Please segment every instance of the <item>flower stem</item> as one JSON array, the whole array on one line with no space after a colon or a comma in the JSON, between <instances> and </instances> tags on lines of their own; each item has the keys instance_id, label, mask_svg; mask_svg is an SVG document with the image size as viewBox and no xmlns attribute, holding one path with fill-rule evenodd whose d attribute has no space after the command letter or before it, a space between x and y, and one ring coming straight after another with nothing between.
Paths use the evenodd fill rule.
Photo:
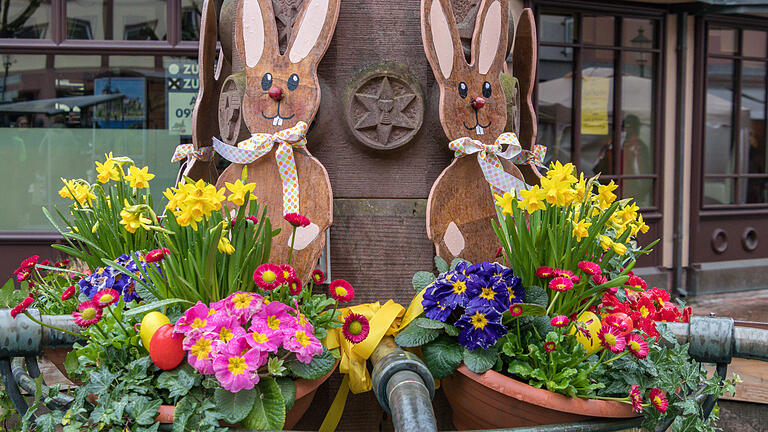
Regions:
<instances>
[{"instance_id":1,"label":"flower stem","mask_svg":"<svg viewBox=\"0 0 768 432\"><path fill-rule=\"evenodd\" d=\"M585 374L587 376L599 365L601 364L605 356L607 350L605 349L604 349L601 354L599 359L598 360Z\"/></svg>"},{"instance_id":2,"label":"flower stem","mask_svg":"<svg viewBox=\"0 0 768 432\"><path fill-rule=\"evenodd\" d=\"M547 315L549 315L558 298L560 294L560 291L557 291L551 300L545 313Z\"/></svg>"},{"instance_id":3,"label":"flower stem","mask_svg":"<svg viewBox=\"0 0 768 432\"><path fill-rule=\"evenodd\" d=\"M297 226L293 225L292 226L291 244L290 247L288 261L288 265L291 265L292 261L292 253L294 249L296 227Z\"/></svg>"},{"instance_id":4,"label":"flower stem","mask_svg":"<svg viewBox=\"0 0 768 432\"><path fill-rule=\"evenodd\" d=\"M54 330L60 331L65 333L79 338L83 338L87 339L88 337L85 335L72 332L58 327L43 323L42 321L38 320L31 315L27 310L22 313L31 320L36 323L42 326L50 328Z\"/></svg>"},{"instance_id":5,"label":"flower stem","mask_svg":"<svg viewBox=\"0 0 768 432\"><path fill-rule=\"evenodd\" d=\"M627 403L631 403L628 397L621 398L617 397L613 397L601 396L594 395L594 396L585 397L585 399L595 399L613 401L623 402Z\"/></svg>"},{"instance_id":6,"label":"flower stem","mask_svg":"<svg viewBox=\"0 0 768 432\"><path fill-rule=\"evenodd\" d=\"M130 335L129 334L126 328L120 321L116 315L113 310L113 307L109 307L107 308L112 315L115 319L115 320L126 335Z\"/></svg>"},{"instance_id":7,"label":"flower stem","mask_svg":"<svg viewBox=\"0 0 768 432\"><path fill-rule=\"evenodd\" d=\"M629 352L630 351L626 350L620 354L609 359L604 362L603 364L606 365L614 361L627 355Z\"/></svg>"}]
</instances>

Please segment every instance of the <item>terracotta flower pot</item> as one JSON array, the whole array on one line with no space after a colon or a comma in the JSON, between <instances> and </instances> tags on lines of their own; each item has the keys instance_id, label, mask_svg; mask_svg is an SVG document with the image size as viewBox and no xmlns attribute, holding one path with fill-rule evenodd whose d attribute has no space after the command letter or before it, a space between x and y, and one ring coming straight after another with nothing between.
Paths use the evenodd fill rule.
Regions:
<instances>
[{"instance_id":1,"label":"terracotta flower pot","mask_svg":"<svg viewBox=\"0 0 768 432\"><path fill-rule=\"evenodd\" d=\"M452 376L443 380L442 385L453 412L453 422L455 427L460 430L493 429L543 425L575 422L598 418L629 418L639 416L632 411L631 405L620 402L589 399L571 398L564 395L537 388L508 377L492 370L479 374L474 373L462 364Z\"/></svg>"},{"instance_id":2,"label":"terracotta flower pot","mask_svg":"<svg viewBox=\"0 0 768 432\"><path fill-rule=\"evenodd\" d=\"M309 407L319 386L328 379L338 365L338 359L335 366L329 373L322 377L314 380L300 379L296 380L296 399L293 406L286 414L284 429L290 429L294 427L303 416ZM175 406L171 405L161 405L158 411L158 416L155 422L169 424L173 423L175 412Z\"/></svg>"}]
</instances>

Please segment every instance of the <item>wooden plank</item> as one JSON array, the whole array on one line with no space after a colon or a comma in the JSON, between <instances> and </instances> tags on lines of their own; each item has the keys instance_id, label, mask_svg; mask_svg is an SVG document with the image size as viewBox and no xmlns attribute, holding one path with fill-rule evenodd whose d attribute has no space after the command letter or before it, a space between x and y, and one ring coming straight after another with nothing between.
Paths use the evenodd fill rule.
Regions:
<instances>
[{"instance_id":1,"label":"wooden plank","mask_svg":"<svg viewBox=\"0 0 768 432\"><path fill-rule=\"evenodd\" d=\"M764 404L768 404L768 368L766 362L756 360L742 359L737 358L732 361L728 368L728 376L729 378L736 374L744 381L736 385L736 391L735 395L729 394L724 395L721 399ZM714 372L714 367L707 367L710 372Z\"/></svg>"}]
</instances>

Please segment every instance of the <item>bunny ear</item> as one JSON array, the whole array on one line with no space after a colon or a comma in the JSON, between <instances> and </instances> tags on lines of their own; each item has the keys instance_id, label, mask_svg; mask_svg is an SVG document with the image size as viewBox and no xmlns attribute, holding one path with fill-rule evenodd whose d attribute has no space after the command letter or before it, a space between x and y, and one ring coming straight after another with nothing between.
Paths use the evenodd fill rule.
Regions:
<instances>
[{"instance_id":1,"label":"bunny ear","mask_svg":"<svg viewBox=\"0 0 768 432\"><path fill-rule=\"evenodd\" d=\"M483 0L478 13L472 41L472 64L476 66L479 74L485 75L492 71L496 75L501 72L507 56L507 47L509 20L509 8L507 0Z\"/></svg>"},{"instance_id":2,"label":"bunny ear","mask_svg":"<svg viewBox=\"0 0 768 432\"><path fill-rule=\"evenodd\" d=\"M318 63L327 49L331 41L339 14L339 0L305 0L297 22L286 52L291 63L297 63L307 58L311 59L314 63Z\"/></svg>"},{"instance_id":3,"label":"bunny ear","mask_svg":"<svg viewBox=\"0 0 768 432\"><path fill-rule=\"evenodd\" d=\"M236 46L241 59L243 59L247 67L255 67L268 51L277 49L278 43L277 32L272 4L272 0L241 0L235 34Z\"/></svg>"},{"instance_id":4,"label":"bunny ear","mask_svg":"<svg viewBox=\"0 0 768 432\"><path fill-rule=\"evenodd\" d=\"M421 17L422 39L428 60L437 78L441 75L445 80L450 77L459 58L464 61L459 35L450 2L446 0L421 0Z\"/></svg>"}]
</instances>

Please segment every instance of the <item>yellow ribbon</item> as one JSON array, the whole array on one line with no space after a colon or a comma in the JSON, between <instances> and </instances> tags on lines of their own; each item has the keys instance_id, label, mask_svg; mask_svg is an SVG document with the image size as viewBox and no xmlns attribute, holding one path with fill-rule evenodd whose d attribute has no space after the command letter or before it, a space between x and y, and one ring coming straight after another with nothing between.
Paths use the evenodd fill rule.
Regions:
<instances>
[{"instance_id":1,"label":"yellow ribbon","mask_svg":"<svg viewBox=\"0 0 768 432\"><path fill-rule=\"evenodd\" d=\"M353 344L344 338L341 327L329 330L324 345L329 349L338 348L341 356L339 371L345 375L337 394L318 432L331 432L335 430L343 413L347 396L349 391L356 394L372 390L372 382L366 363L384 336L394 336L423 312L422 300L425 290L421 290L414 298L407 309L390 299L383 306L379 302L363 304L342 309L341 320L351 312L365 316L369 323L369 334L361 343Z\"/></svg>"}]
</instances>

